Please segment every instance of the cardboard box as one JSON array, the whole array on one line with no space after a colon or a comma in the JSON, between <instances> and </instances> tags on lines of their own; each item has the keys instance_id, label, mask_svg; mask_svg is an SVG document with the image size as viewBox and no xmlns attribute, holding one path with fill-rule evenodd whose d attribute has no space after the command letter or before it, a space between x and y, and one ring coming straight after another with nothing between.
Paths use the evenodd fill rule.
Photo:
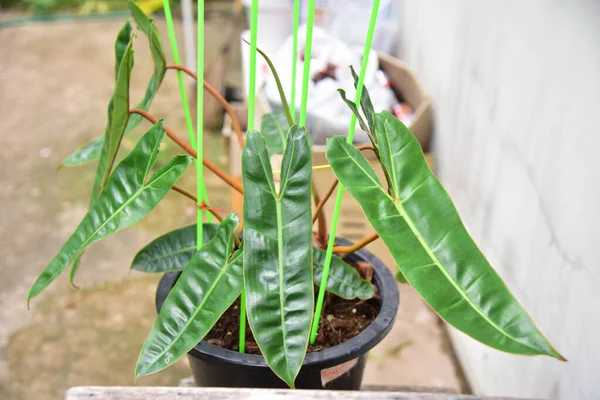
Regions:
<instances>
[{"instance_id":1,"label":"cardboard box","mask_svg":"<svg viewBox=\"0 0 600 400\"><path fill-rule=\"evenodd\" d=\"M379 66L386 74L391 84L392 88L398 97L408 103L414 109L414 122L408 127L419 141L424 151L428 151L432 132L432 111L430 98L425 91L413 71L409 68L408 64L396 58L386 54L379 53Z\"/></svg>"}]
</instances>

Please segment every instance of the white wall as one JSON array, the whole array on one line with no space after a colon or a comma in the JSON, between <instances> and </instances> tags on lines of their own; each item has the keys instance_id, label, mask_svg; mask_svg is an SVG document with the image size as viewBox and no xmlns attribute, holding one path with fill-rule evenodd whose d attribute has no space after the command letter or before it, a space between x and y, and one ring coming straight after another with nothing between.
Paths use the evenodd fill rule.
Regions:
<instances>
[{"instance_id":1,"label":"white wall","mask_svg":"<svg viewBox=\"0 0 600 400\"><path fill-rule=\"evenodd\" d=\"M564 363L545 357L518 357L489 349L454 330L452 335L475 391L483 394L566 399L600 399L600 393L600 172L600 1L536 0L510 1L488 0L404 0L401 9L399 55L411 64L434 99L438 173L453 198L471 233L509 286L553 344L570 362Z\"/></svg>"}]
</instances>

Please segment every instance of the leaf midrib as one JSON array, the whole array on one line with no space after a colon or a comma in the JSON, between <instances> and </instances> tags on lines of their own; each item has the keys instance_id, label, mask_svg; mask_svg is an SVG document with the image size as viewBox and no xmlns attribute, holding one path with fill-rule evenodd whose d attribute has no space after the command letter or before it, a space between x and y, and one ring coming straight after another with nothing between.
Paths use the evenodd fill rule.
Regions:
<instances>
[{"instance_id":1,"label":"leaf midrib","mask_svg":"<svg viewBox=\"0 0 600 400\"><path fill-rule=\"evenodd\" d=\"M214 279L215 284L210 287L203 299L188 320L173 339L170 345L165 348L162 352L155 357L154 361L150 364L148 368L152 366L170 350L175 344L183 334L195 318L202 308L202 307L213 292L218 284L226 273L228 272L230 267L238 260L239 256L233 257L227 261L223 267L220 271L215 280ZM228 241L226 244L227 249L231 250L231 244L233 240L231 233L226 236L229 237Z\"/></svg>"},{"instance_id":2,"label":"leaf midrib","mask_svg":"<svg viewBox=\"0 0 600 400\"><path fill-rule=\"evenodd\" d=\"M126 201L108 218L90 235L88 237L77 249L78 251L72 259L77 257L88 245L94 241L93 239L101 229L102 229L111 221L126 207L135 199L141 195L144 190L152 186L152 183L159 179L172 169L175 165L167 170L156 179L152 179L147 185L143 185ZM67 266L64 266L52 275L50 281L54 280L62 271Z\"/></svg>"},{"instance_id":3,"label":"leaf midrib","mask_svg":"<svg viewBox=\"0 0 600 400\"><path fill-rule=\"evenodd\" d=\"M401 216L418 239L421 245L428 254L431 259L446 278L457 290L469 305L489 323L493 327L499 332L510 339L536 351L538 350L530 345L519 340L503 330L478 308L463 290L447 272L441 265L438 259L425 242L418 230L406 213L403 206L402 201L398 199L394 199L386 193L380 183L378 183L378 188L381 193L392 201ZM348 151L345 146L341 146L350 159L372 180L373 180L366 171ZM392 165L391 168L394 169L394 164L392 160L390 161ZM405 273L404 275L409 283L411 283Z\"/></svg>"},{"instance_id":4,"label":"leaf midrib","mask_svg":"<svg viewBox=\"0 0 600 400\"><path fill-rule=\"evenodd\" d=\"M284 303L284 283L283 274L284 270L283 259L283 236L282 232L283 228L282 223L282 219L281 200L277 196L276 201L277 229L278 228L277 236L278 240L278 253L279 285L280 314L282 332L283 344L282 349L286 360L286 365L289 365L289 358L286 345L287 339L284 317L285 304Z\"/></svg>"}]
</instances>

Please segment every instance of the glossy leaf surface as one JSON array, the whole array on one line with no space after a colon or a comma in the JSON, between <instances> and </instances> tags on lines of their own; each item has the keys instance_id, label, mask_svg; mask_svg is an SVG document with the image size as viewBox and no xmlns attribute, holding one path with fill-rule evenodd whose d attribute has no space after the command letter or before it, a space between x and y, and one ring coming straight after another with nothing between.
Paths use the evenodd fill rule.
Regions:
<instances>
[{"instance_id":1,"label":"glossy leaf surface","mask_svg":"<svg viewBox=\"0 0 600 400\"><path fill-rule=\"evenodd\" d=\"M149 42L150 50L153 61L154 69L153 74L149 82L143 100L135 107L147 111L149 108L163 80L166 70L166 60L159 31L156 25L155 20L148 17L134 2L130 0L128 6L135 21L139 28L147 38ZM125 134L137 126L143 118L140 114L134 114L130 116Z\"/></svg>"},{"instance_id":2,"label":"glossy leaf surface","mask_svg":"<svg viewBox=\"0 0 600 400\"><path fill-rule=\"evenodd\" d=\"M356 299L354 298L367 299L372 298L374 294L374 289L372 284L368 281L362 280L357 270L352 267L339 257L335 255L332 255L326 290L337 295L342 298L347 299ZM320 285L326 252L327 251L315 248L313 251L313 266L314 280L315 284Z\"/></svg>"},{"instance_id":3,"label":"glossy leaf surface","mask_svg":"<svg viewBox=\"0 0 600 400\"><path fill-rule=\"evenodd\" d=\"M91 159L99 158L103 150L104 143L104 139L111 127L115 96L114 93L109 102L107 115L108 119L105 135L101 136L74 153L67 158L59 167L76 165L84 163ZM118 83L119 76L125 56L131 57L131 65L127 68L132 68L133 64L133 55L131 45L132 29L128 20L118 34L114 47L115 55L115 79ZM95 180L90 201L90 208L100 193L102 185L103 174L106 168L107 163L106 156L101 159L97 168ZM75 287L74 280L81 263L82 252L74 261L69 274L69 282Z\"/></svg>"},{"instance_id":4,"label":"glossy leaf surface","mask_svg":"<svg viewBox=\"0 0 600 400\"><path fill-rule=\"evenodd\" d=\"M248 319L258 346L272 370L291 387L304 359L307 347L313 308L311 194L311 152L304 128L294 127L290 129L283 159L279 192L275 187L265 138L256 131L249 132L242 157L244 192L244 271Z\"/></svg>"},{"instance_id":5,"label":"glossy leaf surface","mask_svg":"<svg viewBox=\"0 0 600 400\"><path fill-rule=\"evenodd\" d=\"M507 288L468 234L449 196L428 167L418 142L406 127L390 113L376 114L375 122L382 162L389 172L393 185L390 195L382 186L374 170L357 149L345 143L342 137L330 138L327 144L327 157L338 179L357 200L372 225L384 241L405 278L435 311L447 322L481 342L495 348L512 353L530 355L543 354L561 358L535 326L533 322Z\"/></svg>"},{"instance_id":6,"label":"glossy leaf surface","mask_svg":"<svg viewBox=\"0 0 600 400\"><path fill-rule=\"evenodd\" d=\"M130 1L128 4L133 17L140 30L147 36L154 65L154 70L147 87L144 97L141 102L137 104L136 108L146 110L148 110L164 78L166 70L166 60L163 49L159 31L154 20L150 18L134 3ZM76 166L96 159L100 157L105 139L103 135L82 147L70 155L63 161L62 166ZM115 44L116 64L116 76L126 47L131 37L131 25L127 22L128 31L123 28L119 33ZM126 126L125 135L137 126L142 121L143 117L138 114L130 115ZM109 106L109 120L112 118L113 106Z\"/></svg>"},{"instance_id":7,"label":"glossy leaf surface","mask_svg":"<svg viewBox=\"0 0 600 400\"><path fill-rule=\"evenodd\" d=\"M240 294L243 288L242 253L241 248L232 254L234 248L233 233L239 222L239 217L232 212L219 226L214 238L207 242L192 258L183 271L177 282L167 297L152 329L142 348L136 367L136 377L154 373L172 364L197 345Z\"/></svg>"},{"instance_id":8,"label":"glossy leaf surface","mask_svg":"<svg viewBox=\"0 0 600 400\"><path fill-rule=\"evenodd\" d=\"M104 141L104 134L91 142L85 145L73 153L64 160L60 166L73 166L82 164L99 157L101 152ZM118 78L118 73L125 53L130 44L131 40L132 28L128 20L119 32L114 46L115 56L115 82ZM114 94L109 103L108 112L109 122L111 117L114 98ZM110 126L110 122L107 125Z\"/></svg>"},{"instance_id":9,"label":"glossy leaf surface","mask_svg":"<svg viewBox=\"0 0 600 400\"><path fill-rule=\"evenodd\" d=\"M192 161L192 157L184 156L176 156L145 181L156 159L160 145L165 135L161 120L146 133L131 152L116 168L108 181L105 189L92 206L79 225L63 247L41 274L33 285L28 295L28 301L36 296L45 288L90 244L106 237L117 231L131 226L148 214L168 192L172 186L185 171Z\"/></svg>"},{"instance_id":10,"label":"glossy leaf surface","mask_svg":"<svg viewBox=\"0 0 600 400\"><path fill-rule=\"evenodd\" d=\"M109 123L105 134L104 141L97 168L92 195L91 205L102 191L110 175L113 164L114 164L129 117L129 87L134 60L133 55L132 43L130 41L125 50L118 73L113 97L109 105Z\"/></svg>"},{"instance_id":11,"label":"glossy leaf surface","mask_svg":"<svg viewBox=\"0 0 600 400\"><path fill-rule=\"evenodd\" d=\"M197 250L197 229L195 224L189 226L174 230L163 235L154 240L137 253L130 268L143 272L162 273L172 271L178 271L183 270ZM207 242L215 236L217 225L207 223L203 225L203 243Z\"/></svg>"}]
</instances>

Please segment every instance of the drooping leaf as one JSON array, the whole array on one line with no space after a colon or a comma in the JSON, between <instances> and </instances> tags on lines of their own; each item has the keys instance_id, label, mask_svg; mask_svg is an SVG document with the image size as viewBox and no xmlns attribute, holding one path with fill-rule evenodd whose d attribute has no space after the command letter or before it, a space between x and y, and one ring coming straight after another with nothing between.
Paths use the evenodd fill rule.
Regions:
<instances>
[{"instance_id":1,"label":"drooping leaf","mask_svg":"<svg viewBox=\"0 0 600 400\"><path fill-rule=\"evenodd\" d=\"M290 127L295 124L294 123L290 108L285 95L285 92L277 71L274 65L270 59L264 51L257 47L257 51L265 60L271 72L276 83L282 106L282 110L287 121L287 126ZM244 39L243 39L246 43L251 44Z\"/></svg>"},{"instance_id":2,"label":"drooping leaf","mask_svg":"<svg viewBox=\"0 0 600 400\"><path fill-rule=\"evenodd\" d=\"M130 1L128 4L133 17L140 30L147 36L154 65L154 70L146 89L144 97L135 107L139 109L148 110L164 78L166 70L166 60L163 49L159 31L154 20L150 18L134 3ZM99 158L102 151L105 136L103 135L95 139L91 142L85 145L73 153L64 160L61 166L73 166L80 165ZM119 33L115 44L116 62L115 70L117 76L123 54L131 36L131 25L127 21L126 26L128 30L124 27ZM136 127L144 118L138 114L133 114L129 116L124 134L128 133ZM109 121L112 117L112 105L109 109Z\"/></svg>"},{"instance_id":3,"label":"drooping leaf","mask_svg":"<svg viewBox=\"0 0 600 400\"><path fill-rule=\"evenodd\" d=\"M356 117L359 124L362 130L366 132L371 140L371 142L375 143L376 139L369 128L366 124L355 103L347 98L345 90L341 89L338 89L338 92L342 98L342 99L348 106Z\"/></svg>"},{"instance_id":4,"label":"drooping leaf","mask_svg":"<svg viewBox=\"0 0 600 400\"><path fill-rule=\"evenodd\" d=\"M136 367L136 378L142 376L157 372L172 364L197 345L240 294L243 288L242 250L238 249L232 254L234 244L232 235L239 222L239 217L232 212L219 226L214 238L197 251L187 265L163 304L157 319L142 348Z\"/></svg>"},{"instance_id":5,"label":"drooping leaf","mask_svg":"<svg viewBox=\"0 0 600 400\"><path fill-rule=\"evenodd\" d=\"M109 124L107 128L100 158L98 164L93 188L91 205L102 191L110 175L129 117L129 87L134 60L133 55L132 43L129 42L123 56L117 77L113 98L109 104Z\"/></svg>"},{"instance_id":6,"label":"drooping leaf","mask_svg":"<svg viewBox=\"0 0 600 400\"><path fill-rule=\"evenodd\" d=\"M100 155L104 141L104 135L102 135L82 147L67 157L59 167L66 166L68 167L82 164L94 159L97 159ZM126 22L119 32L114 46L115 56L115 80L117 80L119 69L126 51L130 44L131 40L132 28L130 23L127 20ZM111 98L109 106L109 119L111 113L113 98Z\"/></svg>"},{"instance_id":7,"label":"drooping leaf","mask_svg":"<svg viewBox=\"0 0 600 400\"><path fill-rule=\"evenodd\" d=\"M100 136L83 146L68 156L61 164L58 168L65 166L70 167L83 164L95 159L97 159L100 155L101 151L104 141L104 136Z\"/></svg>"},{"instance_id":8,"label":"drooping leaf","mask_svg":"<svg viewBox=\"0 0 600 400\"><path fill-rule=\"evenodd\" d=\"M149 213L162 199L177 180L185 171L192 161L192 157L184 156L176 156L162 167L145 182L146 178L155 162L159 147L165 135L162 121L158 121L142 138L131 152L115 169L108 181L105 189L92 206L72 235L34 283L28 295L28 301L36 296L44 289L90 244L106 237L117 231L133 225Z\"/></svg>"},{"instance_id":9,"label":"drooping leaf","mask_svg":"<svg viewBox=\"0 0 600 400\"><path fill-rule=\"evenodd\" d=\"M138 252L133 260L131 268L143 272L149 272L160 273L183 270L197 250L197 224L174 230L163 235L154 240ZM212 224L203 224L203 243L209 242L214 236L218 225Z\"/></svg>"},{"instance_id":10,"label":"drooping leaf","mask_svg":"<svg viewBox=\"0 0 600 400\"><path fill-rule=\"evenodd\" d=\"M249 131L242 157L244 191L244 272L248 319L257 343L268 364L274 372L291 387L304 359L307 347L313 309L311 202L311 151L304 128L295 126L290 129L283 159L279 192L275 187L265 139L259 132Z\"/></svg>"},{"instance_id":11,"label":"drooping leaf","mask_svg":"<svg viewBox=\"0 0 600 400\"><path fill-rule=\"evenodd\" d=\"M267 114L263 116L261 124L261 131L266 141L270 157L276 154L283 154L285 146L287 142L287 136L289 128L287 122L284 111L280 109Z\"/></svg>"},{"instance_id":12,"label":"drooping leaf","mask_svg":"<svg viewBox=\"0 0 600 400\"><path fill-rule=\"evenodd\" d=\"M370 131L375 136L375 124L374 120L375 113L374 108L367 89L365 85L363 85L360 102L361 109L367 120ZM350 69L354 80L354 86L356 90L358 89L359 77L356 73L353 67L351 65ZM374 144L378 143L375 140Z\"/></svg>"},{"instance_id":13,"label":"drooping leaf","mask_svg":"<svg viewBox=\"0 0 600 400\"><path fill-rule=\"evenodd\" d=\"M562 359L540 332L477 247L465 228L449 196L428 167L418 142L406 127L390 113L382 112L375 119L382 163L389 171L393 185L389 194L382 186L374 170L360 152L339 137L329 139L327 145L327 157L338 179L357 200L372 225L384 241L405 278L434 310L446 321L460 330L487 345L511 353L530 355L543 354Z\"/></svg>"},{"instance_id":14,"label":"drooping leaf","mask_svg":"<svg viewBox=\"0 0 600 400\"><path fill-rule=\"evenodd\" d=\"M144 98L137 106L138 109L148 110L163 80L166 70L166 58L162 46L162 42L160 37L160 33L156 25L155 20L148 17L134 2L130 0L128 6L139 29L147 36L154 65L154 72L148 84ZM138 114L131 115L127 126L126 133L130 132L144 118Z\"/></svg>"},{"instance_id":15,"label":"drooping leaf","mask_svg":"<svg viewBox=\"0 0 600 400\"><path fill-rule=\"evenodd\" d=\"M134 3L130 2L129 6L135 21L143 32L148 38L154 65L154 70L148 85L143 100L136 106L140 109L148 110L163 80L166 70L166 59L163 51L159 32L154 21L146 16ZM70 155L60 166L73 166L82 164L101 157L104 147L105 139L112 125L115 102L114 92L108 107L108 124L104 135L97 138ZM115 44L115 73L116 85L115 94L119 86L119 71L124 57L131 45L131 33L132 29L128 20L118 35ZM99 194L102 185L98 186L100 169L106 169L104 157L99 162L96 179L90 202L90 207ZM138 114L133 114L128 116L124 133L121 137L136 127L142 121L142 116ZM70 282L74 286L74 278L81 262L81 254L74 262L69 275ZM117 102L117 107L122 107L121 102ZM133 66L133 57L131 62Z\"/></svg>"},{"instance_id":16,"label":"drooping leaf","mask_svg":"<svg viewBox=\"0 0 600 400\"><path fill-rule=\"evenodd\" d=\"M90 199L90 209L101 192L111 172L123 134L119 134L120 126L127 123L129 116L128 110L129 104L129 83L134 60L131 37L131 27L127 21L124 27L119 33L115 44L116 70L116 85L112 97L109 102L107 115L108 121L105 133L101 140L96 139L91 143L68 157L62 165L77 165L73 163L81 163L86 162L85 156L92 156L97 153L100 159L96 169L96 173ZM69 282L75 287L74 280L81 264L82 252L74 259L69 275ZM113 126L113 117L115 104L122 109L116 115L118 124ZM113 142L112 149L106 138L111 137ZM123 114L122 107L126 107L127 115Z\"/></svg>"},{"instance_id":17,"label":"drooping leaf","mask_svg":"<svg viewBox=\"0 0 600 400\"><path fill-rule=\"evenodd\" d=\"M117 38L115 42L114 48L115 54L115 80L118 80L119 69L123 58L127 50L128 45L131 41L132 33L132 27L128 19L124 25L122 29L118 33Z\"/></svg>"},{"instance_id":18,"label":"drooping leaf","mask_svg":"<svg viewBox=\"0 0 600 400\"><path fill-rule=\"evenodd\" d=\"M354 298L367 299L372 298L374 294L374 290L373 285L369 282L361 279L360 275L357 270L353 268L338 256L332 255L326 290L337 295L342 298L347 299L356 299ZM325 250L315 248L313 251L313 263L314 283L320 285L326 253Z\"/></svg>"}]
</instances>

